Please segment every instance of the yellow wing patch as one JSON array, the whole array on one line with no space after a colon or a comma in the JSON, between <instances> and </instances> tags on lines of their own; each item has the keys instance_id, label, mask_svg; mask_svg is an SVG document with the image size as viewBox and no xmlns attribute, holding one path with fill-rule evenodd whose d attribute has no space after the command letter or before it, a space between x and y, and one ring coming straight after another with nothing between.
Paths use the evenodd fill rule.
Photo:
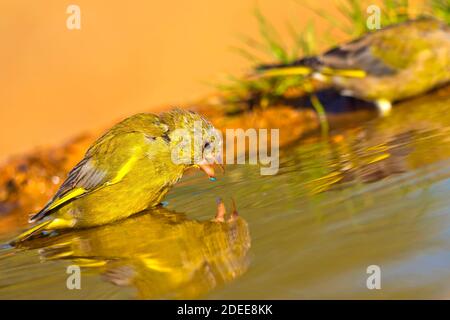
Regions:
<instances>
[{"instance_id":1,"label":"yellow wing patch","mask_svg":"<svg viewBox=\"0 0 450 320\"><path fill-rule=\"evenodd\" d=\"M62 197L54 201L46 210L47 211L49 211L68 201L85 193L86 193L86 190L83 188L76 188L74 189L73 189L67 193Z\"/></svg>"},{"instance_id":2,"label":"yellow wing patch","mask_svg":"<svg viewBox=\"0 0 450 320\"><path fill-rule=\"evenodd\" d=\"M299 75L300 76L307 76L314 72L314 70L308 67L302 66L296 66L294 67L282 67L275 69L271 69L263 71L260 75L264 77L287 76ZM363 78L367 76L366 72L364 70L356 69L334 69L327 67L322 67L317 71L321 74L325 76L337 76L353 78Z\"/></svg>"},{"instance_id":3,"label":"yellow wing patch","mask_svg":"<svg viewBox=\"0 0 450 320\"><path fill-rule=\"evenodd\" d=\"M115 184L121 181L131 170L133 166L140 156L135 155L126 161L126 162L119 170L116 175L113 179L107 182L102 185L100 185L95 188L90 190L86 190L85 188L81 187L77 187L69 191L60 198L55 200L46 210L47 212L52 210L61 205L69 201L86 193L92 192L97 190L103 187Z\"/></svg>"},{"instance_id":4,"label":"yellow wing patch","mask_svg":"<svg viewBox=\"0 0 450 320\"><path fill-rule=\"evenodd\" d=\"M324 67L320 69L320 73L324 75L331 76L337 76L353 78L362 78L366 77L367 73L363 70L355 69L334 69L326 67Z\"/></svg>"},{"instance_id":5,"label":"yellow wing patch","mask_svg":"<svg viewBox=\"0 0 450 320\"><path fill-rule=\"evenodd\" d=\"M133 155L120 169L116 175L111 181L107 182L107 185L111 185L119 182L130 172L133 166L138 159L139 158L137 155Z\"/></svg>"}]
</instances>

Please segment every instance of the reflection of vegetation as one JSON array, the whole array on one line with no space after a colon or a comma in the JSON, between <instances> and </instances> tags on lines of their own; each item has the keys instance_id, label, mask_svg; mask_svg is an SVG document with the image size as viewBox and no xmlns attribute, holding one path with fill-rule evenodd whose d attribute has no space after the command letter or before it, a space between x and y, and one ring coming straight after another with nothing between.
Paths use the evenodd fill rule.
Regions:
<instances>
[{"instance_id":1,"label":"reflection of vegetation","mask_svg":"<svg viewBox=\"0 0 450 320\"><path fill-rule=\"evenodd\" d=\"M117 223L95 228L73 231L52 237L40 238L22 244L30 248L40 248L40 254L45 260L68 259L81 266L100 272L106 280L120 286L131 286L137 289L139 298L192 298L205 293L212 289L241 275L247 269L248 263L247 253L250 246L250 238L247 224L241 217L236 217L226 222L205 221L201 222L188 219L183 215L160 208L150 212L145 212Z\"/></svg>"},{"instance_id":2,"label":"reflection of vegetation","mask_svg":"<svg viewBox=\"0 0 450 320\"><path fill-rule=\"evenodd\" d=\"M277 30L259 10L255 10L255 16L259 27L260 39L243 37L242 46L233 49L239 54L246 59L256 68L269 58L271 65L288 64L302 57L317 54L319 49L324 46L330 47L336 45L336 39L343 38L335 35L333 31L338 31L347 38L358 37L370 31L367 27L367 7L373 3L368 1L346 0L336 1L337 16L325 10L303 2L299 4L309 9L322 19L327 27L323 35L318 35L314 23L310 20L302 30L295 29L292 24L288 24L288 30L291 38L288 45L281 38ZM311 81L309 75L305 76L298 75L292 76L285 76L240 78L229 76L228 83L217 85L224 94L225 100L234 107L232 112L243 111L241 109L258 107L262 108L282 102L292 96L297 96L311 93ZM384 27L402 22L415 17L408 0L384 0L379 2L381 27ZM428 0L420 10L420 14L432 15L450 23L450 6L447 0ZM318 113L323 124L323 117L320 113L321 108L315 107L321 104L311 103Z\"/></svg>"},{"instance_id":3,"label":"reflection of vegetation","mask_svg":"<svg viewBox=\"0 0 450 320\"><path fill-rule=\"evenodd\" d=\"M430 0L430 9L432 14L446 22L448 24L450 24L450 1L446 0Z\"/></svg>"}]
</instances>

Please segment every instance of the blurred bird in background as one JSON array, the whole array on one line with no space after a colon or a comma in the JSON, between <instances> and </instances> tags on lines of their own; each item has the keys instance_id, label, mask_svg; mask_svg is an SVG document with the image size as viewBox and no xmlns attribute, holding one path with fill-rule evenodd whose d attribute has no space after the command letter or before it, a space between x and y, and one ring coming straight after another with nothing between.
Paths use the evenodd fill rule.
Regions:
<instances>
[{"instance_id":1,"label":"blurred bird in background","mask_svg":"<svg viewBox=\"0 0 450 320\"><path fill-rule=\"evenodd\" d=\"M375 103L382 116L390 112L393 102L401 100L425 93L432 89L450 82L450 27L445 23L433 18L426 17L408 21L371 32L357 39L334 48L320 55L305 57L288 64L262 65L258 67L258 75L265 77L298 76L311 77L330 84L340 91L341 95L350 96Z\"/></svg>"}]
</instances>

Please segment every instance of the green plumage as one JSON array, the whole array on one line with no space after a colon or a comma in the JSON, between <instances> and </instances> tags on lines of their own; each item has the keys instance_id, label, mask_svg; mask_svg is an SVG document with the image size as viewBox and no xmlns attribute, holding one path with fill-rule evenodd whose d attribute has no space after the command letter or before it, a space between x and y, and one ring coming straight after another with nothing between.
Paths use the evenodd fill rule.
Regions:
<instances>
[{"instance_id":1,"label":"green plumage","mask_svg":"<svg viewBox=\"0 0 450 320\"><path fill-rule=\"evenodd\" d=\"M323 58L324 64L333 67L333 59L344 61L348 69L360 69L366 71L366 77L361 79L343 78L332 79L333 83L338 87L359 98L370 100L385 99L391 101L400 100L426 92L435 87L450 81L450 28L442 22L432 19L421 19L410 21L378 31L371 33L338 49L337 54L340 58L331 53L324 54Z\"/></svg>"},{"instance_id":2,"label":"green plumage","mask_svg":"<svg viewBox=\"0 0 450 320\"><path fill-rule=\"evenodd\" d=\"M209 122L197 114L189 111L177 110L164 114L160 117L152 114L137 114L117 124L108 131L89 148L84 157L71 171L68 176L55 195L44 208L30 219L31 223L46 218L43 223L18 237L19 242L41 230L49 230L74 227L79 228L101 225L125 218L133 214L157 205L168 191L182 176L184 171L194 164L178 164L172 160L172 152L180 137L176 129L185 129L189 135L193 135L194 123L199 123L204 129L201 143L210 143L214 140L206 134L213 128ZM182 151L190 156L192 152L190 147Z\"/></svg>"}]
</instances>

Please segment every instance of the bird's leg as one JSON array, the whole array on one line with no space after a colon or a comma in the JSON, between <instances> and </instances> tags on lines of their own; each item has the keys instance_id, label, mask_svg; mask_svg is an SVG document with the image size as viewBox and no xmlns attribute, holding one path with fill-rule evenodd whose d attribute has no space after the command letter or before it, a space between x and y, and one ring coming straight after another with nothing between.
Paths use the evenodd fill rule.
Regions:
<instances>
[{"instance_id":1,"label":"bird's leg","mask_svg":"<svg viewBox=\"0 0 450 320\"><path fill-rule=\"evenodd\" d=\"M379 99L375 101L375 104L380 115L381 116L386 116L390 114L392 107L392 105L390 101L386 99Z\"/></svg>"}]
</instances>

